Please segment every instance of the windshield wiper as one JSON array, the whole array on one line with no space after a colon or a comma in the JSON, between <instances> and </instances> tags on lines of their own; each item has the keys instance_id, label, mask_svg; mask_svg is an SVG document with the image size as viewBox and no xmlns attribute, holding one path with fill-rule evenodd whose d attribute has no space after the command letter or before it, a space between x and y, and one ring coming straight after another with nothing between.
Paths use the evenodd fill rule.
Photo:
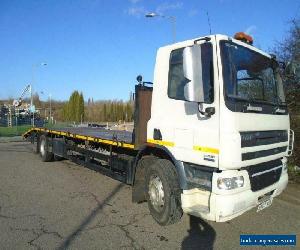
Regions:
<instances>
[{"instance_id":1,"label":"windshield wiper","mask_svg":"<svg viewBox=\"0 0 300 250\"><path fill-rule=\"evenodd\" d=\"M258 103L262 102L262 101L255 99L251 96L250 96L247 98L235 95L227 94L228 97L243 101L250 103Z\"/></svg>"},{"instance_id":2,"label":"windshield wiper","mask_svg":"<svg viewBox=\"0 0 300 250\"><path fill-rule=\"evenodd\" d=\"M226 95L231 98L232 98L246 102L247 102L248 105L246 106L244 106L244 112L262 112L262 107L257 106L253 106L250 104L257 103L257 101L251 96L248 97L250 98L246 98L234 95Z\"/></svg>"},{"instance_id":3,"label":"windshield wiper","mask_svg":"<svg viewBox=\"0 0 300 250\"><path fill-rule=\"evenodd\" d=\"M232 95L227 94L227 97L242 101L247 103L249 105L245 105L243 111L246 112L262 112L262 107L257 106L253 106L250 104L269 104L275 107L273 112L276 114L284 114L287 112L286 109L281 109L279 105L285 105L282 103L286 103L281 101L281 103L277 102L277 103L254 99L250 97L251 98L245 98L240 96Z\"/></svg>"},{"instance_id":4,"label":"windshield wiper","mask_svg":"<svg viewBox=\"0 0 300 250\"><path fill-rule=\"evenodd\" d=\"M231 98L232 98L243 101L251 103L262 104L266 104L275 105L279 104L277 103L272 102L259 99L256 99L250 96L249 97L249 98L242 97L234 95L232 95L228 94L227 96Z\"/></svg>"}]
</instances>

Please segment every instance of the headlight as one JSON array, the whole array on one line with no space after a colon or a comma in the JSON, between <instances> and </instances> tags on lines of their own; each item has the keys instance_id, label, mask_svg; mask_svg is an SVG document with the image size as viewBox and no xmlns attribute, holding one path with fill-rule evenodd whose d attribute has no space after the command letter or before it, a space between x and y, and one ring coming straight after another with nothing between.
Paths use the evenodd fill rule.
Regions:
<instances>
[{"instance_id":1,"label":"headlight","mask_svg":"<svg viewBox=\"0 0 300 250\"><path fill-rule=\"evenodd\" d=\"M237 176L239 177L225 178L219 177L217 181L217 185L219 189L229 190L241 187L245 186L244 185L244 177L242 176Z\"/></svg>"}]
</instances>

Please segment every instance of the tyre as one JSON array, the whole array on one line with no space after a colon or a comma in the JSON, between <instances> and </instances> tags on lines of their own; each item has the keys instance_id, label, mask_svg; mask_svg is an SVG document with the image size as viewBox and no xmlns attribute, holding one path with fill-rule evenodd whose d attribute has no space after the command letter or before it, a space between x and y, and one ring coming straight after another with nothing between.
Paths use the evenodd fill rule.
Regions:
<instances>
[{"instance_id":1,"label":"tyre","mask_svg":"<svg viewBox=\"0 0 300 250\"><path fill-rule=\"evenodd\" d=\"M148 204L149 209L152 216L159 224L163 226L173 224L179 221L182 216L181 199L181 192L176 171L174 166L169 160L163 159L157 159L152 165L147 168L146 173L146 189Z\"/></svg>"},{"instance_id":2,"label":"tyre","mask_svg":"<svg viewBox=\"0 0 300 250\"><path fill-rule=\"evenodd\" d=\"M44 135L41 136L39 142L40 140L39 146L40 144L39 151L40 155L43 162L48 162L53 160L53 153L51 152L49 152L49 143L47 137Z\"/></svg>"}]
</instances>

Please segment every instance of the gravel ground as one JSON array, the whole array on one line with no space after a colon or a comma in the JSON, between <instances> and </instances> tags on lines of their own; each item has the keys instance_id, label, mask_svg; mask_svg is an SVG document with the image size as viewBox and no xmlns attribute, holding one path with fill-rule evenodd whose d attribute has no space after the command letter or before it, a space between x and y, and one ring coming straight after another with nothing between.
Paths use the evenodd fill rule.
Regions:
<instances>
[{"instance_id":1,"label":"gravel ground","mask_svg":"<svg viewBox=\"0 0 300 250\"><path fill-rule=\"evenodd\" d=\"M38 155L31 153L30 144L24 142L14 143L0 143L0 249L7 249L150 249L239 249L239 238L240 234L254 233L259 234L297 234L298 242L300 234L300 193L299 186L291 184L283 194L274 201L271 207L258 213L253 210L227 223L220 223L208 222L185 214L179 223L166 227L162 227L156 224L149 213L146 203L136 204L131 203L131 187L121 183L94 171L74 164L68 161L61 161L45 163L41 162Z\"/></svg>"},{"instance_id":2,"label":"gravel ground","mask_svg":"<svg viewBox=\"0 0 300 250\"><path fill-rule=\"evenodd\" d=\"M22 142L24 141L22 136L13 136L11 137L0 137L0 143L9 142Z\"/></svg>"}]
</instances>

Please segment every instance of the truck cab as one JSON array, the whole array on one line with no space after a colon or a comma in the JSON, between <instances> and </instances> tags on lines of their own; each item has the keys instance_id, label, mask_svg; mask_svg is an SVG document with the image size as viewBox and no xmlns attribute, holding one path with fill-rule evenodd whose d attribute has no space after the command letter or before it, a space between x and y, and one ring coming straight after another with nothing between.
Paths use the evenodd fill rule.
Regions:
<instances>
[{"instance_id":1,"label":"truck cab","mask_svg":"<svg viewBox=\"0 0 300 250\"><path fill-rule=\"evenodd\" d=\"M160 48L157 54L155 69L151 107L151 117L147 124L147 143L167 151L176 167L181 190L181 207L184 212L210 220L219 222L226 221L238 216L251 208L256 207L260 210L270 205L273 198L281 193L286 187L288 182L287 165L287 156L291 153L293 140L289 122L289 117L284 95L279 66L274 56L268 54L256 48L244 39L236 39L222 35L212 35L178 43ZM153 194L152 200L159 199L158 195ZM158 192L159 186L153 192Z\"/></svg>"}]
</instances>

